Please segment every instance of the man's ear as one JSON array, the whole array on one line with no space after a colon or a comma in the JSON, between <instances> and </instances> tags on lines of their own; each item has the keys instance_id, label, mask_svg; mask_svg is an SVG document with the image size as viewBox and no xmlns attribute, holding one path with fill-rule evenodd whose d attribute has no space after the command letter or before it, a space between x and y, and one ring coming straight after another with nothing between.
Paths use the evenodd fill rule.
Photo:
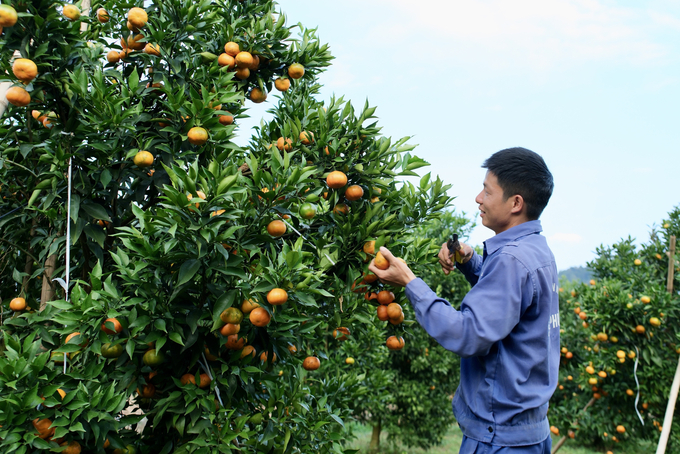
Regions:
<instances>
[{"instance_id":1,"label":"man's ear","mask_svg":"<svg viewBox=\"0 0 680 454\"><path fill-rule=\"evenodd\" d=\"M513 214L520 214L525 211L525 207L526 207L522 196L518 194L511 197L512 201L511 212Z\"/></svg>"}]
</instances>

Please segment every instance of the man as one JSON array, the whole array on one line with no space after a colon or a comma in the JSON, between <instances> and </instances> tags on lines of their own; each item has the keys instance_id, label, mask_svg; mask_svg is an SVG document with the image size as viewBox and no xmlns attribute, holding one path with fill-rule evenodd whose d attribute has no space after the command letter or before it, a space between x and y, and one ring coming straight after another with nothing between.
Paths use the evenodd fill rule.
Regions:
<instances>
[{"instance_id":1,"label":"man","mask_svg":"<svg viewBox=\"0 0 680 454\"><path fill-rule=\"evenodd\" d=\"M523 148L512 148L497 152L487 159L482 167L487 169L482 191L477 196L482 224L497 234L485 242L482 257L462 243L455 265L473 286L463 300L459 312L439 297L402 262L398 260L384 247L381 251L390 264L388 270L377 269L371 261L369 269L385 283L406 287L406 295L414 307L418 323L445 348L461 356L461 381L452 402L454 414L464 434L460 453L550 454L551 442L547 413L549 400L557 386L560 344L557 271L554 257L542 235L539 217L552 194L553 179L544 161L538 154ZM439 254L439 262L447 275L455 267L445 242Z\"/></svg>"}]
</instances>

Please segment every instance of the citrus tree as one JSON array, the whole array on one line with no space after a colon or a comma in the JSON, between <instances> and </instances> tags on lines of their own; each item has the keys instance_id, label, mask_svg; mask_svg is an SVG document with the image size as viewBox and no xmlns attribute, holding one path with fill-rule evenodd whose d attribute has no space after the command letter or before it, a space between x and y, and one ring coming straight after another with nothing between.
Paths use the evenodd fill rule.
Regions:
<instances>
[{"instance_id":1,"label":"citrus tree","mask_svg":"<svg viewBox=\"0 0 680 454\"><path fill-rule=\"evenodd\" d=\"M595 277L590 283L577 285L560 292L562 342L560 384L551 402L550 417L554 432L573 438L586 445L604 446L613 449L617 443L628 443L640 440L658 441L679 353L677 331L679 302L676 290L669 294L666 288L668 271L670 236L680 234L680 212L677 208L669 213L661 228L652 230L649 241L637 246L632 238L624 239L614 245L598 247L596 259L588 264ZM674 421L669 447L678 445L680 425ZM676 275L673 283L675 290L679 283ZM585 411L580 411L592 400L591 406Z\"/></svg>"},{"instance_id":2,"label":"citrus tree","mask_svg":"<svg viewBox=\"0 0 680 454\"><path fill-rule=\"evenodd\" d=\"M317 77L333 58L311 29L289 23L273 1L212 1L92 2L91 15L79 4L58 4L45 0L4 2L1 11L0 64L2 78L12 84L0 129L1 257L0 295L3 307L3 352L0 358L0 444L4 452L113 452L117 453L226 452L343 452L347 420L364 388L358 374L333 374L337 366L329 357L342 347L337 342L344 328L357 338L378 339L397 349L405 344L390 340L407 331L398 316L388 329L375 324L375 277L367 274L367 263L381 244L388 244L414 266L429 260L403 233L436 214L450 203L445 184L427 174L414 183L400 181L427 163L410 153L414 146L382 136L370 105L357 109L341 98L319 101ZM234 131L252 103L270 102L273 119L254 130L246 148L233 143Z\"/></svg>"}]
</instances>

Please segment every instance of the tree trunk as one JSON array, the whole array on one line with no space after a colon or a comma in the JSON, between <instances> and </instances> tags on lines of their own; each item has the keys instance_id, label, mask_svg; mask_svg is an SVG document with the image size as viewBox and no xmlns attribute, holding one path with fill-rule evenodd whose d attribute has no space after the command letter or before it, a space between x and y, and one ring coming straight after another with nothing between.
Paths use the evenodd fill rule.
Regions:
<instances>
[{"instance_id":1,"label":"tree trunk","mask_svg":"<svg viewBox=\"0 0 680 454\"><path fill-rule=\"evenodd\" d=\"M373 426L371 439L369 447L369 452L378 452L380 443L381 425L381 419L377 419L377 424Z\"/></svg>"},{"instance_id":2,"label":"tree trunk","mask_svg":"<svg viewBox=\"0 0 680 454\"><path fill-rule=\"evenodd\" d=\"M48 301L53 301L55 294L55 284L52 280L53 274L56 267L57 254L55 253L48 257L45 263L45 268L43 276L43 281L40 302L40 312L45 308Z\"/></svg>"}]
</instances>

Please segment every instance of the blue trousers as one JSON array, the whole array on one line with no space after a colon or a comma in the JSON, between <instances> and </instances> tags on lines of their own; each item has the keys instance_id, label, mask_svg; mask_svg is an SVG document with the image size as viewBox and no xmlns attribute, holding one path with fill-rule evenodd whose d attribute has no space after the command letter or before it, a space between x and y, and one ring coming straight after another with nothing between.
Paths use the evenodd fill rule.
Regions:
<instances>
[{"instance_id":1,"label":"blue trousers","mask_svg":"<svg viewBox=\"0 0 680 454\"><path fill-rule=\"evenodd\" d=\"M550 436L546 438L543 442L537 444L526 446L503 447L485 443L469 438L464 435L459 454L550 454L552 446L552 441Z\"/></svg>"}]
</instances>

